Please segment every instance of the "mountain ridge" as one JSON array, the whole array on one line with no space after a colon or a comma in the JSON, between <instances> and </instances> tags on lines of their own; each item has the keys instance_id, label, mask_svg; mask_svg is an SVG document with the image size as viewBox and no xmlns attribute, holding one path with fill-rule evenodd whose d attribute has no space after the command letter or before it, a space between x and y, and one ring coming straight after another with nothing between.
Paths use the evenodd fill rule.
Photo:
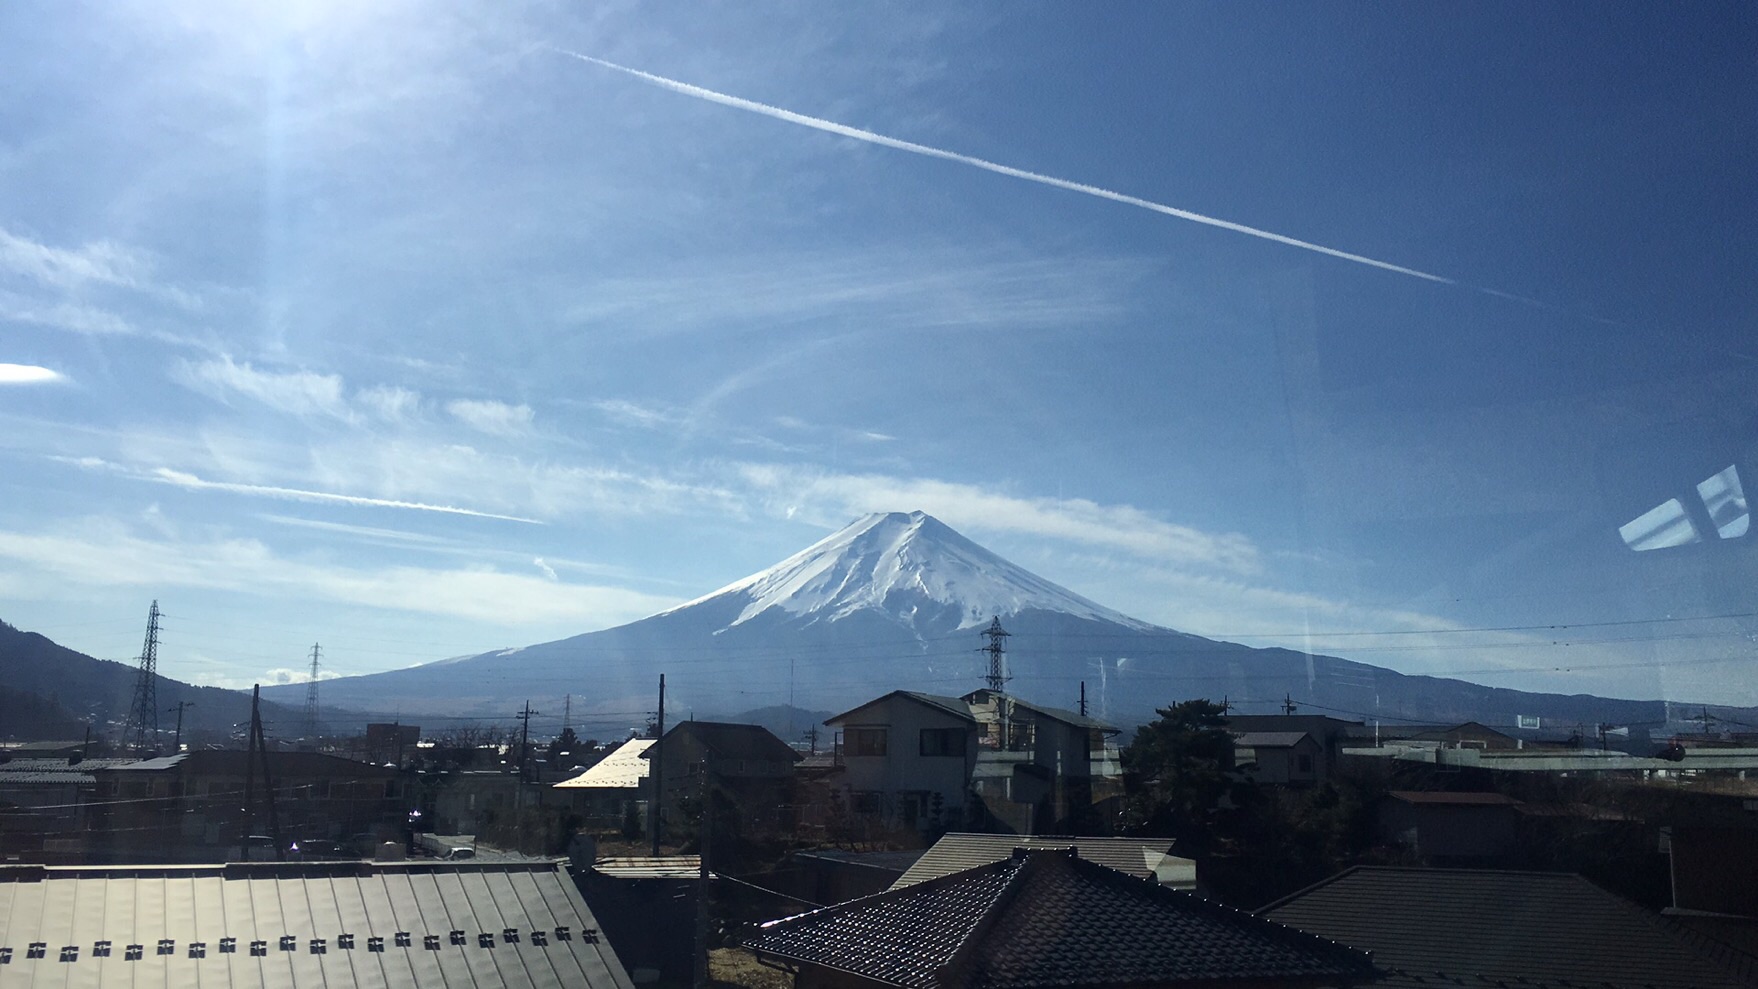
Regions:
<instances>
[{"instance_id":1,"label":"mountain ridge","mask_svg":"<svg viewBox=\"0 0 1758 989\"><path fill-rule=\"evenodd\" d=\"M1223 642L1147 623L1105 608L1001 558L922 512L869 514L772 566L707 594L635 622L553 641L324 683L326 703L372 711L391 703L404 714L507 716L527 700L545 711L571 693L577 721L610 729L638 726L655 704L658 675L668 674L668 711L710 716L775 705L842 710L896 688L960 694L981 685L986 668L978 629L998 615L1006 626L1011 689L1023 698L1070 709L1085 695L1095 716L1126 726L1153 718L1154 709L1188 697L1227 698L1240 709L1276 709L1288 697L1313 710L1364 719L1512 725L1520 715L1573 724L1663 722L1664 702L1514 691L1443 678L1405 674L1338 657ZM301 686L265 688L265 694L296 702Z\"/></svg>"}]
</instances>

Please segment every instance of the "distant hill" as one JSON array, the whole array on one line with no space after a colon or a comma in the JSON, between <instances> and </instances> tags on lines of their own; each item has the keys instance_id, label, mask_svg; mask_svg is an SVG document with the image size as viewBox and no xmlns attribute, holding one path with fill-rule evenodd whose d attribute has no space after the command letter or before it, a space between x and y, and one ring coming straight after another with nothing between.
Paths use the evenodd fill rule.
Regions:
<instances>
[{"instance_id":1,"label":"distant hill","mask_svg":"<svg viewBox=\"0 0 1758 989\"><path fill-rule=\"evenodd\" d=\"M30 734L37 739L79 739L89 722L94 736L116 741L132 707L138 669L130 665L94 658L62 646L37 633L24 631L0 620L0 682L6 685L0 696L0 737ZM177 715L171 709L181 700L192 703L184 715L184 741L230 738L235 726L250 722L250 697L247 693L211 687L198 687L160 675L156 688L164 746L169 747ZM270 736L291 737L298 732L302 708L264 702L264 716ZM34 711L36 730L17 726L6 714L6 694L16 695L21 711Z\"/></svg>"},{"instance_id":2,"label":"distant hill","mask_svg":"<svg viewBox=\"0 0 1758 989\"><path fill-rule=\"evenodd\" d=\"M1227 698L1261 712L1290 696L1304 711L1353 718L1452 724L1471 720L1511 729L1519 716L1542 718L1547 725L1660 725L1668 715L1664 702L1512 691L1453 679L1408 675L1348 659L1213 640L1140 621L1077 595L994 554L931 517L918 512L870 515L767 569L689 603L629 624L555 641L323 683L325 700L354 710L508 717L528 699L538 710L559 711L566 693L583 735L639 727L656 704L658 674L668 674L668 720L686 716L727 718L784 704L838 712L896 688L960 695L982 685L987 666L981 632L997 615L1004 624L1008 689L1023 699L1065 708L1078 706L1084 686L1090 713L1126 729L1154 718L1154 709L1188 697ZM303 686L265 687L265 696L298 704ZM762 715L773 730L789 729L785 716Z\"/></svg>"},{"instance_id":3,"label":"distant hill","mask_svg":"<svg viewBox=\"0 0 1758 989\"><path fill-rule=\"evenodd\" d=\"M0 686L0 741L65 741L82 739L85 727L84 721L53 700L29 691Z\"/></svg>"}]
</instances>

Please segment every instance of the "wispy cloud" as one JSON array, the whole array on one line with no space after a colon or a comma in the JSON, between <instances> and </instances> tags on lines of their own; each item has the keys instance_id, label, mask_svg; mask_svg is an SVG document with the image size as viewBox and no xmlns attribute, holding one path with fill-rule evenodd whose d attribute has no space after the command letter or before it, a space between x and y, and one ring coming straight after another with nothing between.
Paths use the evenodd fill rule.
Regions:
<instances>
[{"instance_id":1,"label":"wispy cloud","mask_svg":"<svg viewBox=\"0 0 1758 989\"><path fill-rule=\"evenodd\" d=\"M424 511L501 520L539 525L544 523L536 519L481 511L458 507L266 485L224 482L204 480L192 474L167 468L158 468L150 471L148 477L159 482L188 490L221 492L311 502L320 502Z\"/></svg>"},{"instance_id":2,"label":"wispy cloud","mask_svg":"<svg viewBox=\"0 0 1758 989\"><path fill-rule=\"evenodd\" d=\"M541 557L535 557L532 562L535 567L547 578L552 581L559 580L558 576L555 570Z\"/></svg>"},{"instance_id":3,"label":"wispy cloud","mask_svg":"<svg viewBox=\"0 0 1758 989\"><path fill-rule=\"evenodd\" d=\"M6 363L0 363L0 385L13 385L47 383L64 380L64 376L49 368L33 365Z\"/></svg>"},{"instance_id":4,"label":"wispy cloud","mask_svg":"<svg viewBox=\"0 0 1758 989\"><path fill-rule=\"evenodd\" d=\"M0 319L30 324L87 336L130 336L140 332L137 327L121 316L107 310L81 303L32 299L10 292L0 291Z\"/></svg>"},{"instance_id":5,"label":"wispy cloud","mask_svg":"<svg viewBox=\"0 0 1758 989\"><path fill-rule=\"evenodd\" d=\"M376 385L358 390L355 394L355 401L360 407L383 420L397 422L408 420L419 412L421 401L419 393L397 386Z\"/></svg>"},{"instance_id":6,"label":"wispy cloud","mask_svg":"<svg viewBox=\"0 0 1758 989\"><path fill-rule=\"evenodd\" d=\"M1046 186L1103 199L1358 264L1442 284L1458 284L1454 279L1223 219L1094 186L1025 170L953 151L907 141L682 82L576 52L554 48L557 53L624 74L677 93L843 137L914 154L949 161Z\"/></svg>"},{"instance_id":7,"label":"wispy cloud","mask_svg":"<svg viewBox=\"0 0 1758 989\"><path fill-rule=\"evenodd\" d=\"M109 519L85 519L52 533L0 530L0 558L12 563L1 570L12 576L31 574L39 587L52 580L72 595L93 588L135 587L200 588L235 592L242 588L261 595L297 595L345 604L479 621L502 627L547 622L566 622L597 628L643 617L678 603L678 597L653 595L617 587L553 581L540 575L508 572L485 566L438 568L406 566L363 568L286 556L253 539L210 538L145 538Z\"/></svg>"},{"instance_id":8,"label":"wispy cloud","mask_svg":"<svg viewBox=\"0 0 1758 989\"><path fill-rule=\"evenodd\" d=\"M182 385L225 402L234 396L244 397L280 412L298 416L325 416L341 420L351 419L353 414L344 398L344 380L337 374L320 374L303 370L283 372L258 369L249 363L237 363L228 355L217 359L194 362L183 360L173 365L172 377Z\"/></svg>"},{"instance_id":9,"label":"wispy cloud","mask_svg":"<svg viewBox=\"0 0 1758 989\"><path fill-rule=\"evenodd\" d=\"M793 517L801 513L832 526L869 512L921 509L958 528L976 532L1002 532L1051 538L1106 548L1174 564L1250 574L1261 570L1260 552L1250 539L1238 533L1213 533L1166 521L1129 505L1103 505L1084 499L1018 497L964 483L873 474L843 474L765 465L743 465L736 469L744 480L775 514Z\"/></svg>"},{"instance_id":10,"label":"wispy cloud","mask_svg":"<svg viewBox=\"0 0 1758 989\"><path fill-rule=\"evenodd\" d=\"M453 417L479 432L500 436L515 436L528 432L533 425L534 411L525 404L515 405L493 400L458 399L447 403L446 409Z\"/></svg>"},{"instance_id":11,"label":"wispy cloud","mask_svg":"<svg viewBox=\"0 0 1758 989\"><path fill-rule=\"evenodd\" d=\"M183 289L158 283L153 276L153 260L146 252L107 240L100 240L73 248L52 246L0 228L0 271L23 277L44 286L70 292L94 285L127 289L152 295L192 310L201 308L199 296Z\"/></svg>"}]
</instances>

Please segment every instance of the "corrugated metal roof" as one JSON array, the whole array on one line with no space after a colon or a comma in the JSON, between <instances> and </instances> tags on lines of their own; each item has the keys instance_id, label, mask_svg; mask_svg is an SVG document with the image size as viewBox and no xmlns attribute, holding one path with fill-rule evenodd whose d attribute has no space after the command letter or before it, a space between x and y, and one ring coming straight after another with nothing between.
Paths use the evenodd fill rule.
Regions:
<instances>
[{"instance_id":1,"label":"corrugated metal roof","mask_svg":"<svg viewBox=\"0 0 1758 989\"><path fill-rule=\"evenodd\" d=\"M622 879L699 879L701 864L700 857L695 855L679 855L655 857L610 857L597 860L593 866L594 871L610 877Z\"/></svg>"},{"instance_id":2,"label":"corrugated metal roof","mask_svg":"<svg viewBox=\"0 0 1758 989\"><path fill-rule=\"evenodd\" d=\"M897 889L976 867L1009 859L1017 848L1040 849L1058 849L1075 848L1082 859L1140 878L1156 878L1160 869L1168 869L1168 875L1183 876L1178 865L1188 865L1194 882L1194 862L1170 855L1171 839L1101 838L1058 836L1025 836L964 833L949 833L941 838L908 869L890 888ZM1181 880L1171 885L1185 885Z\"/></svg>"},{"instance_id":3,"label":"corrugated metal roof","mask_svg":"<svg viewBox=\"0 0 1758 989\"><path fill-rule=\"evenodd\" d=\"M0 761L0 772L45 772L49 773L64 772L86 773L96 769L110 768L136 761L132 759L100 758L71 761L66 758L14 758Z\"/></svg>"},{"instance_id":4,"label":"corrugated metal roof","mask_svg":"<svg viewBox=\"0 0 1758 989\"><path fill-rule=\"evenodd\" d=\"M629 739L602 760L578 776L555 784L555 788L601 788L632 789L639 788L649 775L650 762L642 754L655 743L653 739Z\"/></svg>"},{"instance_id":5,"label":"corrugated metal roof","mask_svg":"<svg viewBox=\"0 0 1758 989\"><path fill-rule=\"evenodd\" d=\"M10 767L0 767L0 786L27 784L95 784L97 778L91 774L72 772L10 771Z\"/></svg>"},{"instance_id":6,"label":"corrugated metal roof","mask_svg":"<svg viewBox=\"0 0 1758 989\"><path fill-rule=\"evenodd\" d=\"M1309 985L1358 980L1372 973L1368 959L1360 953L1229 908L1127 876L1063 852L1045 850L763 925L745 944L759 953L826 967L912 989L999 989L1003 987L1193 984L1207 981L1258 984L1287 980Z\"/></svg>"},{"instance_id":7,"label":"corrugated metal roof","mask_svg":"<svg viewBox=\"0 0 1758 989\"><path fill-rule=\"evenodd\" d=\"M1267 918L1373 952L1377 962L1393 974L1377 985L1400 987L1517 984L1530 987L1651 987L1655 989L1726 989L1751 985L1675 934L1659 918L1573 874L1480 870L1411 869L1358 867L1260 910Z\"/></svg>"},{"instance_id":8,"label":"corrugated metal roof","mask_svg":"<svg viewBox=\"0 0 1758 989\"><path fill-rule=\"evenodd\" d=\"M571 878L551 861L542 865L503 866L348 863L0 870L0 986L139 985L393 987L484 985L527 987L592 986L596 989L633 989Z\"/></svg>"}]
</instances>

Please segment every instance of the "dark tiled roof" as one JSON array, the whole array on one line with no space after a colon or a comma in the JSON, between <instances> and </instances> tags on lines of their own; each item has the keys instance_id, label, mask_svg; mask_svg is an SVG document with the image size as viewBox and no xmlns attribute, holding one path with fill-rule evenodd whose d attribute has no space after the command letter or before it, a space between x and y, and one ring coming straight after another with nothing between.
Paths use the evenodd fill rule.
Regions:
<instances>
[{"instance_id":1,"label":"dark tiled roof","mask_svg":"<svg viewBox=\"0 0 1758 989\"><path fill-rule=\"evenodd\" d=\"M674 733L693 735L719 759L773 762L793 762L801 760L801 755L767 729L757 725L700 721L685 721L678 724L668 732L668 736ZM651 758L652 748L642 752L642 758Z\"/></svg>"},{"instance_id":2,"label":"dark tiled roof","mask_svg":"<svg viewBox=\"0 0 1758 989\"><path fill-rule=\"evenodd\" d=\"M353 863L169 866L0 868L0 986L117 985L295 987L413 987L475 985L631 989L630 981L573 881L553 862L516 866Z\"/></svg>"},{"instance_id":3,"label":"dark tiled roof","mask_svg":"<svg viewBox=\"0 0 1758 989\"><path fill-rule=\"evenodd\" d=\"M759 953L822 966L912 989L993 989L1029 987L1178 984L1233 980L1288 981L1303 984L1358 979L1372 972L1366 956L1273 923L1085 861L1062 851L1040 851L764 925L745 944Z\"/></svg>"},{"instance_id":4,"label":"dark tiled roof","mask_svg":"<svg viewBox=\"0 0 1758 989\"><path fill-rule=\"evenodd\" d=\"M1752 986L1721 961L1678 936L1657 917L1573 874L1478 870L1403 869L1359 867L1263 908L1261 915L1374 953L1375 962L1393 974L1376 985L1406 987L1518 985L1535 989L1566 987L1605 989L1732 989Z\"/></svg>"},{"instance_id":5,"label":"dark tiled roof","mask_svg":"<svg viewBox=\"0 0 1758 989\"><path fill-rule=\"evenodd\" d=\"M852 715L883 702L893 697L900 697L915 701L967 721L976 722L970 710L970 705L960 698L911 691L897 690L874 699L855 708L824 720L826 725L832 725L847 719Z\"/></svg>"},{"instance_id":6,"label":"dark tiled roof","mask_svg":"<svg viewBox=\"0 0 1758 989\"><path fill-rule=\"evenodd\" d=\"M1076 848L1081 858L1139 878L1151 878L1171 847L1171 839L1099 838L1053 836L1023 836L965 833L951 833L942 837L905 872L893 886L898 888L1011 858L1016 848L1047 849Z\"/></svg>"}]
</instances>

